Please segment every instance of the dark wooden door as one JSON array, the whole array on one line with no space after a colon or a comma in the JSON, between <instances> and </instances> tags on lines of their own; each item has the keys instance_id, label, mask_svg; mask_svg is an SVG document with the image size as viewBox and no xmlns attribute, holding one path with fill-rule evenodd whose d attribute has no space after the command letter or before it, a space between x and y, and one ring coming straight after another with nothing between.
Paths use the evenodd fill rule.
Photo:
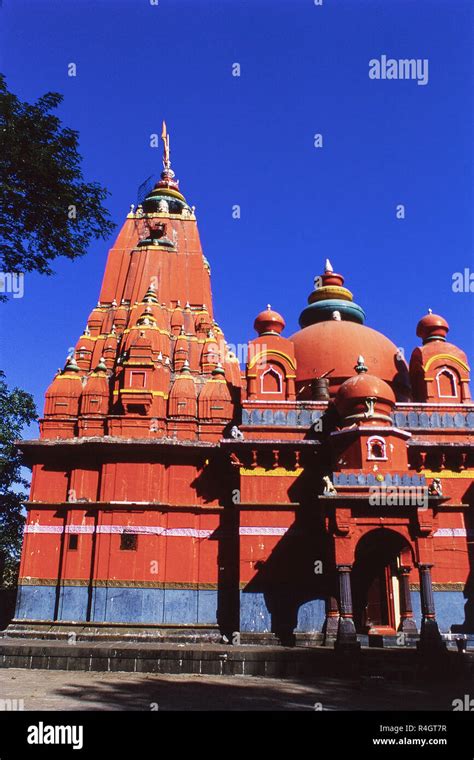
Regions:
<instances>
[{"instance_id":1,"label":"dark wooden door","mask_svg":"<svg viewBox=\"0 0 474 760\"><path fill-rule=\"evenodd\" d=\"M376 567L369 581L367 591L367 603L365 613L365 625L369 627L386 626L393 627L394 623L393 593L392 586L392 577L390 565Z\"/></svg>"}]
</instances>

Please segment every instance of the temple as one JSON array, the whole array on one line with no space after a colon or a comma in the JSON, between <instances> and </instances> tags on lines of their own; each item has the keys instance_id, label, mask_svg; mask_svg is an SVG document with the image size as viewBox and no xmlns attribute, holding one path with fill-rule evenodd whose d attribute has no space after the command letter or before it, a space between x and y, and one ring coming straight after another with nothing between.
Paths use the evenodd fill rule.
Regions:
<instances>
[{"instance_id":1,"label":"temple","mask_svg":"<svg viewBox=\"0 0 474 760\"><path fill-rule=\"evenodd\" d=\"M87 635L144 635L193 641L309 643L357 646L364 636L436 648L443 646L443 633L474 632L472 569L474 442L474 410L469 391L469 367L465 352L447 339L448 322L431 311L421 318L415 331L419 341L408 364L401 350L387 337L365 324L366 314L327 260L301 312L299 331L285 336L285 319L268 305L257 315L243 368L214 317L209 265L201 248L194 208L189 206L171 167L168 134L164 126L163 172L155 187L136 209L132 207L108 256L100 296L71 355L48 387L39 438L20 444L32 474L15 617L8 629L12 635L54 636L67 629Z\"/></svg>"}]
</instances>

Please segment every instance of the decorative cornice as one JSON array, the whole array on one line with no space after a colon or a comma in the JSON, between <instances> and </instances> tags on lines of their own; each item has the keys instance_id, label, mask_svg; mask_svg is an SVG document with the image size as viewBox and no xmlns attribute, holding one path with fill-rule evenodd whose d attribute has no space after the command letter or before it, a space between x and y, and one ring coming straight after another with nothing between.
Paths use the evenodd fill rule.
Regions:
<instances>
[{"instance_id":1,"label":"decorative cornice","mask_svg":"<svg viewBox=\"0 0 474 760\"><path fill-rule=\"evenodd\" d=\"M462 592L465 590L466 584L461 582L433 582L432 587L433 591ZM410 583L410 591L420 591L420 583Z\"/></svg>"},{"instance_id":2,"label":"decorative cornice","mask_svg":"<svg viewBox=\"0 0 474 760\"><path fill-rule=\"evenodd\" d=\"M303 469L302 467L292 470L288 470L282 467L277 467L269 470L259 466L254 468L240 468L240 475L245 476L286 477L297 477L303 473Z\"/></svg>"},{"instance_id":3,"label":"decorative cornice","mask_svg":"<svg viewBox=\"0 0 474 760\"><path fill-rule=\"evenodd\" d=\"M218 590L218 583L188 583L149 581L114 580L95 580L91 583L89 579L62 579L59 583L60 587L87 587L91 586L95 588L152 588L166 590ZM45 578L19 578L18 586L51 586L56 588L58 583L58 579Z\"/></svg>"}]
</instances>

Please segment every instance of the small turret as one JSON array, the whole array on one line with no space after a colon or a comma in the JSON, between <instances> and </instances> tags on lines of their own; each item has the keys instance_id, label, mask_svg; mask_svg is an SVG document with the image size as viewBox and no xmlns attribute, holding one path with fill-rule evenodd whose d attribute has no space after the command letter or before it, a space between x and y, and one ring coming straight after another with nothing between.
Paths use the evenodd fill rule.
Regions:
<instances>
[{"instance_id":1,"label":"small turret","mask_svg":"<svg viewBox=\"0 0 474 760\"><path fill-rule=\"evenodd\" d=\"M75 435L80 402L83 386L79 367L73 355L68 357L64 370L56 375L45 394L45 402L44 419L41 426L42 435L46 438L69 438Z\"/></svg>"},{"instance_id":2,"label":"small turret","mask_svg":"<svg viewBox=\"0 0 474 760\"><path fill-rule=\"evenodd\" d=\"M200 420L225 423L231 420L233 416L233 410L232 401L222 365L219 363L212 371L211 376L203 386L199 395L198 414Z\"/></svg>"},{"instance_id":3,"label":"small turret","mask_svg":"<svg viewBox=\"0 0 474 760\"><path fill-rule=\"evenodd\" d=\"M416 334L422 339L422 346L415 348L410 359L410 375L414 400L422 402L432 402L471 403L471 397L469 385L470 377L470 370L465 352L445 339L449 329L449 325L443 317L432 313L431 308L428 313L418 322Z\"/></svg>"},{"instance_id":4,"label":"small turret","mask_svg":"<svg viewBox=\"0 0 474 760\"><path fill-rule=\"evenodd\" d=\"M105 419L109 410L109 384L107 374L107 368L104 357L101 357L98 364L93 372L89 376L83 390L81 398L79 428L79 434L82 436L88 436L103 435L105 432Z\"/></svg>"}]
</instances>

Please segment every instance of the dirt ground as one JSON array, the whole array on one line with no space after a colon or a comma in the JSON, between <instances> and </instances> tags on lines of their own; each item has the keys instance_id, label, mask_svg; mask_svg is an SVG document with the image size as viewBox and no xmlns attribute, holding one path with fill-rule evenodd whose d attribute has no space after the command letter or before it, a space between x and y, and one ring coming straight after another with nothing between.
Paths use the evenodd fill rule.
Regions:
<instances>
[{"instance_id":1,"label":"dirt ground","mask_svg":"<svg viewBox=\"0 0 474 760\"><path fill-rule=\"evenodd\" d=\"M318 678L310 681L298 679L283 680L261 677L181 675L161 675L118 672L110 673L51 670L5 669L0 671L0 709L51 710L174 711L178 710L195 711L209 710L214 711L266 711L413 710L452 710L452 700L463 696L461 687L444 688L430 686L425 688L389 683L380 678L355 681L331 678Z\"/></svg>"}]
</instances>

